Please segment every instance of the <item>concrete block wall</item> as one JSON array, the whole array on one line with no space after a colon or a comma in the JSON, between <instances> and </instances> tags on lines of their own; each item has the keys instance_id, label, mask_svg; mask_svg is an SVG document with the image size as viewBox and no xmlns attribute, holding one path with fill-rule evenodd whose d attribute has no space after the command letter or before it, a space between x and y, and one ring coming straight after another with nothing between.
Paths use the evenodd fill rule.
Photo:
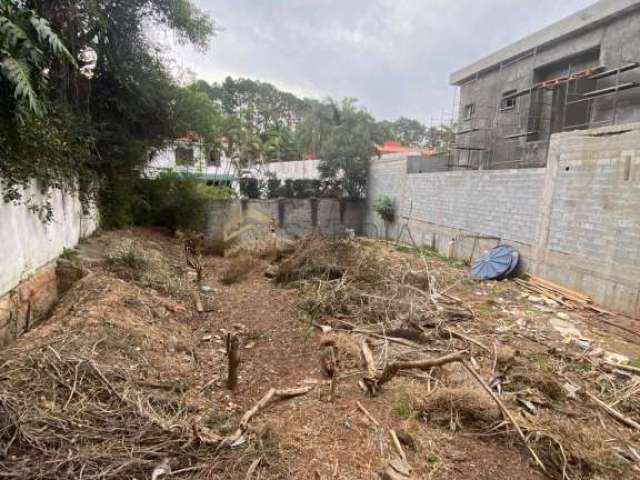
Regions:
<instances>
[{"instance_id":1,"label":"concrete block wall","mask_svg":"<svg viewBox=\"0 0 640 480\"><path fill-rule=\"evenodd\" d=\"M526 169L491 171L462 171L416 174L407 174L403 161L378 162L371 167L369 186L370 206L379 196L386 195L396 200L399 217L405 221L441 226L485 236L492 236L523 243L532 243L535 239L537 210L544 174L543 169ZM370 207L366 223L376 225L380 230L384 226ZM402 223L401 219L394 227L396 234Z\"/></svg>"},{"instance_id":2,"label":"concrete block wall","mask_svg":"<svg viewBox=\"0 0 640 480\"><path fill-rule=\"evenodd\" d=\"M346 229L352 229L357 233L361 233L364 214L364 202L342 201L334 199L311 199L238 200L213 203L208 228L208 238L225 242L240 240L264 238L274 233L290 239L300 239L317 232L327 235L334 235L344 233Z\"/></svg>"},{"instance_id":3,"label":"concrete block wall","mask_svg":"<svg viewBox=\"0 0 640 480\"><path fill-rule=\"evenodd\" d=\"M550 171L556 170L555 175L547 175L547 182L552 184L550 202L550 206L540 224L537 265L537 272L551 280L569 284L573 288L589 293L596 301L614 310L640 316L640 123L557 135L553 137L549 153Z\"/></svg>"},{"instance_id":4,"label":"concrete block wall","mask_svg":"<svg viewBox=\"0 0 640 480\"><path fill-rule=\"evenodd\" d=\"M597 303L607 308L640 318L640 123L552 135L547 168L483 171L468 171L406 174L406 161L400 159L372 162L369 178L369 195L365 220L365 232L371 236L384 236L385 227L371 206L378 197L386 195L395 200L398 208L398 219L387 230L390 237L410 241L409 232L416 243L434 247L443 254L468 260L500 242L514 244L522 253L524 269L592 296Z\"/></svg>"}]
</instances>

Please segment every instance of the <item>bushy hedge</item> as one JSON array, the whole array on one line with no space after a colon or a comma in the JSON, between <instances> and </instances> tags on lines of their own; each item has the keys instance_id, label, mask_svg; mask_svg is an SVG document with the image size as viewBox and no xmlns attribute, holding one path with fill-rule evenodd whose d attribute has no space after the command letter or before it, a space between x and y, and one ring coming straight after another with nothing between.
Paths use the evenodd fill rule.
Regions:
<instances>
[{"instance_id":1,"label":"bushy hedge","mask_svg":"<svg viewBox=\"0 0 640 480\"><path fill-rule=\"evenodd\" d=\"M255 178L241 178L239 181L240 192L242 197L250 199L257 199L261 198L263 187L262 182Z\"/></svg>"},{"instance_id":2,"label":"bushy hedge","mask_svg":"<svg viewBox=\"0 0 640 480\"><path fill-rule=\"evenodd\" d=\"M385 196L380 197L374 202L373 207L374 211L382 218L382 220L388 223L392 223L395 221L396 213L396 205L394 200L389 197L385 195Z\"/></svg>"},{"instance_id":3,"label":"bushy hedge","mask_svg":"<svg viewBox=\"0 0 640 480\"><path fill-rule=\"evenodd\" d=\"M234 192L231 188L210 186L196 176L178 173L169 171L161 173L157 178L140 180L135 211L135 223L140 225L155 225L168 228L173 231L179 230L190 231L201 231L205 229L211 201L229 199L234 197Z\"/></svg>"},{"instance_id":4,"label":"bushy hedge","mask_svg":"<svg viewBox=\"0 0 640 480\"><path fill-rule=\"evenodd\" d=\"M271 199L280 198L309 198L332 197L336 196L331 182L314 179L298 179L294 180L288 179L283 182L278 179L270 179L267 181L266 194L267 198Z\"/></svg>"},{"instance_id":5,"label":"bushy hedge","mask_svg":"<svg viewBox=\"0 0 640 480\"><path fill-rule=\"evenodd\" d=\"M267 189L266 193L268 199L272 199L280 197L282 186L282 181L276 178L274 179L267 179Z\"/></svg>"}]
</instances>

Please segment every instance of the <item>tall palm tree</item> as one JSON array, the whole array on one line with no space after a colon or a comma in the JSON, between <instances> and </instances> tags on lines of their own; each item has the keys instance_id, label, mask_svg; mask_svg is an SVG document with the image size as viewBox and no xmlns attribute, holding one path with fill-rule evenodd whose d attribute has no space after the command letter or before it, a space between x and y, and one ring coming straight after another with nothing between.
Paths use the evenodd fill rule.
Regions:
<instances>
[{"instance_id":1,"label":"tall palm tree","mask_svg":"<svg viewBox=\"0 0 640 480\"><path fill-rule=\"evenodd\" d=\"M19 0L0 0L0 85L7 82L13 98L0 100L12 102L17 119L23 120L26 114L44 115L46 110L42 95L47 83L47 69L53 59L76 65L76 61L45 19L41 18L32 10L25 8ZM0 96L7 95L0 91Z\"/></svg>"}]
</instances>

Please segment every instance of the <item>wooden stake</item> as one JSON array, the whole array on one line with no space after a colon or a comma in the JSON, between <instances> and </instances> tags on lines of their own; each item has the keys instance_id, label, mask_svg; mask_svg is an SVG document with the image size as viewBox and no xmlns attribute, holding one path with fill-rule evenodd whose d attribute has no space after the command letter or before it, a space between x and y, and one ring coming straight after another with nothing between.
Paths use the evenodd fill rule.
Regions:
<instances>
[{"instance_id":1,"label":"wooden stake","mask_svg":"<svg viewBox=\"0 0 640 480\"><path fill-rule=\"evenodd\" d=\"M239 352L240 343L239 338L234 334L228 333L226 339L226 352L228 360L228 367L227 388L234 391L237 386L238 380L238 368L240 364L240 350Z\"/></svg>"},{"instance_id":2,"label":"wooden stake","mask_svg":"<svg viewBox=\"0 0 640 480\"><path fill-rule=\"evenodd\" d=\"M192 294L193 297L196 310L199 314L204 312L204 308L202 303L201 294L200 296L199 286L198 289L193 291Z\"/></svg>"}]
</instances>

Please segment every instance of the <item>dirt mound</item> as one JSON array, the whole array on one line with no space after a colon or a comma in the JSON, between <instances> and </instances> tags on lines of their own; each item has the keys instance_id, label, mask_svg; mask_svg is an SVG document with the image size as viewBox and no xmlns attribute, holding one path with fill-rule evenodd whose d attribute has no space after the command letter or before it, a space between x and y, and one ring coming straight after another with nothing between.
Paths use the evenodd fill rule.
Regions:
<instances>
[{"instance_id":1,"label":"dirt mound","mask_svg":"<svg viewBox=\"0 0 640 480\"><path fill-rule=\"evenodd\" d=\"M113 277L90 274L74 286L46 324L26 335L13 347L0 354L2 389L0 393L0 441L6 454L1 471L4 478L148 478L153 467L169 457L173 469L200 467L217 455L194 431L200 421L199 406L207 401L192 386L194 353L190 328L174 318L183 310L179 305Z\"/></svg>"}]
</instances>

